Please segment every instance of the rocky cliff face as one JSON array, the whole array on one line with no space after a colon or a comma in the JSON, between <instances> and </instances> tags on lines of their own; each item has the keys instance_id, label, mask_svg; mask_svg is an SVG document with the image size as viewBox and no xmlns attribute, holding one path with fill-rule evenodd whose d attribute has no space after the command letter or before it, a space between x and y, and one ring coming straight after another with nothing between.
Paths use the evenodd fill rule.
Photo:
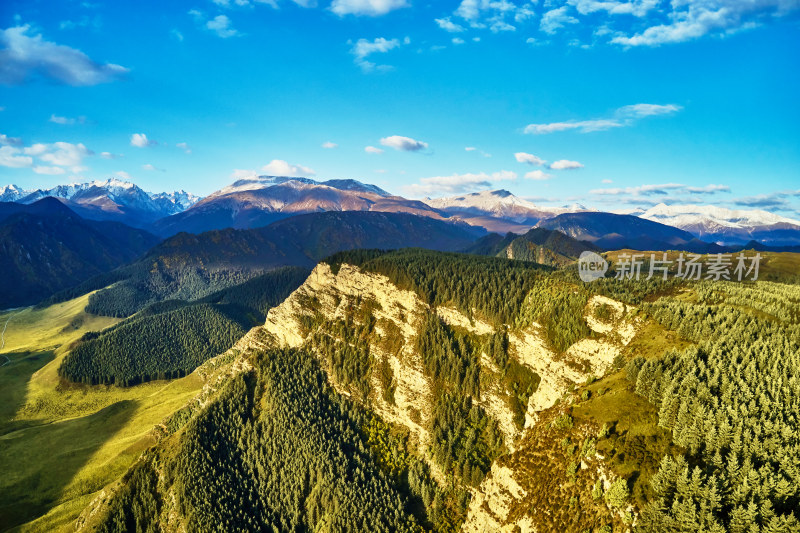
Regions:
<instances>
[{"instance_id":1,"label":"rocky cliff face","mask_svg":"<svg viewBox=\"0 0 800 533\"><path fill-rule=\"evenodd\" d=\"M314 270L305 283L279 306L270 310L263 328L267 338L277 346L313 348L310 340L317 331L331 330L329 326L338 320L354 320L353 310L368 302L377 334L369 338L369 355L375 365L385 361L391 369L394 397L388 402L385 385L373 371L367 403L386 421L407 428L421 457L426 459L436 479L443 482L447 475L430 457L429 449L430 435L428 430L434 398L432 385L424 370L421 354L415 352L415 340L426 313L434 312L449 326L480 336L493 333L496 329L487 322L449 307L430 308L415 292L397 289L385 276L362 271L350 265L342 265L336 273L326 263L321 263ZM541 326L534 323L524 329L509 329L509 356L535 372L541 378L538 387L528 400L523 428L516 425L508 400L511 393L497 376L499 370L485 353L481 354L481 397L478 402L498 424L510 454L525 444L528 434L540 425L540 413L551 409L574 386L584 383L589 376L602 376L635 336L641 324L631 307L602 296L593 296L584 310L584 316L592 332L591 337L578 340L563 353L558 353L550 347ZM473 497L464 531L534 531L535 527L530 516L510 513L510 509L525 499L527 494L518 481L514 460L505 465L495 463L478 489L472 489ZM341 392L349 395L348 389L331 378L333 385ZM601 306L604 312L596 313Z\"/></svg>"}]
</instances>

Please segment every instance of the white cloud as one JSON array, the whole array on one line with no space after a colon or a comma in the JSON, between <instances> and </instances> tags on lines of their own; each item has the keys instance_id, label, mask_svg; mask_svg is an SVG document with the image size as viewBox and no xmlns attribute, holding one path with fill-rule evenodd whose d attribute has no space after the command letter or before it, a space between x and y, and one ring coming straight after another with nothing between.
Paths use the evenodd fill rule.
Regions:
<instances>
[{"instance_id":1,"label":"white cloud","mask_svg":"<svg viewBox=\"0 0 800 533\"><path fill-rule=\"evenodd\" d=\"M582 168L585 166L577 161L563 160L559 160L552 163L548 168L555 170L570 170Z\"/></svg>"},{"instance_id":2,"label":"white cloud","mask_svg":"<svg viewBox=\"0 0 800 533\"><path fill-rule=\"evenodd\" d=\"M325 141L321 146L322 148L327 149L334 149L338 147L338 144L334 143L330 141Z\"/></svg>"},{"instance_id":3,"label":"white cloud","mask_svg":"<svg viewBox=\"0 0 800 533\"><path fill-rule=\"evenodd\" d=\"M544 172L541 170L535 170L528 172L524 175L525 179L529 179L539 181L550 179L552 175Z\"/></svg>"},{"instance_id":4,"label":"white cloud","mask_svg":"<svg viewBox=\"0 0 800 533\"><path fill-rule=\"evenodd\" d=\"M148 171L155 171L164 172L165 170L154 166L154 165L147 163L149 164L146 164L142 165L142 169Z\"/></svg>"},{"instance_id":5,"label":"white cloud","mask_svg":"<svg viewBox=\"0 0 800 533\"><path fill-rule=\"evenodd\" d=\"M251 5L249 0L212 0L214 4L218 5L218 6L227 8L233 5L242 7ZM260 2L263 3L267 3L272 5L275 7L279 7L273 2Z\"/></svg>"},{"instance_id":6,"label":"white cloud","mask_svg":"<svg viewBox=\"0 0 800 533\"><path fill-rule=\"evenodd\" d=\"M700 187L692 186L687 186L686 191L693 194L714 194L718 192L730 192L730 187L725 185L717 184L711 184L704 186Z\"/></svg>"},{"instance_id":7,"label":"white cloud","mask_svg":"<svg viewBox=\"0 0 800 533\"><path fill-rule=\"evenodd\" d=\"M181 149L187 154L191 154L192 150L188 143L184 142L176 143L176 147Z\"/></svg>"},{"instance_id":8,"label":"white cloud","mask_svg":"<svg viewBox=\"0 0 800 533\"><path fill-rule=\"evenodd\" d=\"M497 33L507 31L516 31L516 27L504 21L500 20L495 20L490 26L490 32Z\"/></svg>"},{"instance_id":9,"label":"white cloud","mask_svg":"<svg viewBox=\"0 0 800 533\"><path fill-rule=\"evenodd\" d=\"M292 165L283 160L275 159L260 170L268 175L276 176L297 177L312 176L316 174L313 169L300 165Z\"/></svg>"},{"instance_id":10,"label":"white cloud","mask_svg":"<svg viewBox=\"0 0 800 533\"><path fill-rule=\"evenodd\" d=\"M532 154L527 153L523 152L518 152L514 154L516 160L521 163L525 163L538 166L545 165L546 161Z\"/></svg>"},{"instance_id":11,"label":"white cloud","mask_svg":"<svg viewBox=\"0 0 800 533\"><path fill-rule=\"evenodd\" d=\"M49 175L59 175L67 173L64 168L56 166L36 166L32 169L36 174Z\"/></svg>"},{"instance_id":12,"label":"white cloud","mask_svg":"<svg viewBox=\"0 0 800 533\"><path fill-rule=\"evenodd\" d=\"M86 123L86 117L82 116L75 118L71 118L59 116L52 114L48 121L58 124L63 125L72 125L77 123L84 124Z\"/></svg>"},{"instance_id":13,"label":"white cloud","mask_svg":"<svg viewBox=\"0 0 800 533\"><path fill-rule=\"evenodd\" d=\"M605 196L610 196L631 195L638 196L661 195L666 195L671 190L684 189L686 185L674 183L668 183L666 184L656 184L644 185L633 187L598 189L591 190L590 194Z\"/></svg>"},{"instance_id":14,"label":"white cloud","mask_svg":"<svg viewBox=\"0 0 800 533\"><path fill-rule=\"evenodd\" d=\"M241 35L237 30L232 27L230 19L225 15L219 15L206 22L207 29L215 32L220 38L228 38Z\"/></svg>"},{"instance_id":15,"label":"white cloud","mask_svg":"<svg viewBox=\"0 0 800 533\"><path fill-rule=\"evenodd\" d=\"M127 172L123 171L117 171L115 174L116 177L122 180L127 181L131 181L135 178Z\"/></svg>"},{"instance_id":16,"label":"white cloud","mask_svg":"<svg viewBox=\"0 0 800 533\"><path fill-rule=\"evenodd\" d=\"M92 154L83 144L73 144L65 142L56 142L51 144L46 144L38 143L24 149L24 153L38 158L40 160L57 166L70 167L75 171L80 168L84 157Z\"/></svg>"},{"instance_id":17,"label":"white cloud","mask_svg":"<svg viewBox=\"0 0 800 533\"><path fill-rule=\"evenodd\" d=\"M469 23L470 27L477 29L488 29L494 33L506 31L515 31L516 27L511 22L522 23L534 16L533 5L535 1L518 5L506 0L463 0L453 14L463 19Z\"/></svg>"},{"instance_id":18,"label":"white cloud","mask_svg":"<svg viewBox=\"0 0 800 533\"><path fill-rule=\"evenodd\" d=\"M0 145L17 146L22 146L23 144L22 139L17 137L10 137L5 134L0 134Z\"/></svg>"},{"instance_id":19,"label":"white cloud","mask_svg":"<svg viewBox=\"0 0 800 533\"><path fill-rule=\"evenodd\" d=\"M604 179L600 182L604 184L609 184L613 183L613 180L609 179Z\"/></svg>"},{"instance_id":20,"label":"white cloud","mask_svg":"<svg viewBox=\"0 0 800 533\"><path fill-rule=\"evenodd\" d=\"M663 116L676 113L683 109L680 105L672 104L663 105L640 103L621 107L615 110L613 118L607 118L587 120L558 122L550 123L530 124L525 127L523 132L529 134L544 134L572 130L577 130L582 133L601 131L633 125L638 119L655 116Z\"/></svg>"},{"instance_id":21,"label":"white cloud","mask_svg":"<svg viewBox=\"0 0 800 533\"><path fill-rule=\"evenodd\" d=\"M452 39L452 43L458 45L463 44L466 42L462 39L457 37Z\"/></svg>"},{"instance_id":22,"label":"white cloud","mask_svg":"<svg viewBox=\"0 0 800 533\"><path fill-rule=\"evenodd\" d=\"M449 16L445 18L437 19L434 20L440 28L448 32L454 33L466 31L464 27L451 21Z\"/></svg>"},{"instance_id":23,"label":"white cloud","mask_svg":"<svg viewBox=\"0 0 800 533\"><path fill-rule=\"evenodd\" d=\"M34 77L40 77L73 86L89 86L114 81L128 72L127 68L111 63L102 64L94 61L81 51L69 47L44 40L40 34L29 35L30 25L23 25L0 31L0 45L5 46L0 52L0 83L10 85L20 84Z\"/></svg>"},{"instance_id":24,"label":"white cloud","mask_svg":"<svg viewBox=\"0 0 800 533\"><path fill-rule=\"evenodd\" d=\"M658 0L634 0L627 2L623 2L615 0L568 0L569 4L575 7L580 14L585 15L601 11L604 11L610 15L632 15L640 18L645 16L658 5Z\"/></svg>"},{"instance_id":25,"label":"white cloud","mask_svg":"<svg viewBox=\"0 0 800 533\"><path fill-rule=\"evenodd\" d=\"M118 158L123 157L123 155L121 154L116 154L109 152L102 152L99 154L101 158L109 160L117 159Z\"/></svg>"},{"instance_id":26,"label":"white cloud","mask_svg":"<svg viewBox=\"0 0 800 533\"><path fill-rule=\"evenodd\" d=\"M0 166L16 168L30 167L33 163L33 158L29 156L21 155L22 151L20 149L13 146L4 145L0 147Z\"/></svg>"},{"instance_id":27,"label":"white cloud","mask_svg":"<svg viewBox=\"0 0 800 533\"><path fill-rule=\"evenodd\" d=\"M795 0L683 0L670 2L671 11L665 12L665 17L669 22L648 27L641 32L630 36L618 35L611 39L612 43L628 47L639 46L658 46L664 44L682 42L699 38L708 34L725 35L747 28L757 26L761 21L785 16L800 8L800 4Z\"/></svg>"},{"instance_id":28,"label":"white cloud","mask_svg":"<svg viewBox=\"0 0 800 533\"><path fill-rule=\"evenodd\" d=\"M466 147L465 150L469 152L473 151L477 151L482 156L488 158L492 157L492 155L488 153L483 150L478 150L477 148L473 147Z\"/></svg>"},{"instance_id":29,"label":"white cloud","mask_svg":"<svg viewBox=\"0 0 800 533\"><path fill-rule=\"evenodd\" d=\"M434 194L457 194L478 189L486 189L491 187L494 182L501 181L512 181L517 179L517 173L510 171L502 170L491 174L483 173L477 173L455 174L448 176L439 176L420 179L420 183L409 185L403 188L412 196L422 196Z\"/></svg>"},{"instance_id":30,"label":"white cloud","mask_svg":"<svg viewBox=\"0 0 800 533\"><path fill-rule=\"evenodd\" d=\"M393 39L377 38L371 41L361 38L353 46L350 53L355 56L354 60L355 64L361 67L364 72L369 72L376 69L381 70L388 70L393 68L387 65L377 65L373 62L371 62L366 59L369 55L376 53L385 53L401 46L401 42L397 39ZM407 44L410 42L407 37L403 44Z\"/></svg>"},{"instance_id":31,"label":"white cloud","mask_svg":"<svg viewBox=\"0 0 800 533\"><path fill-rule=\"evenodd\" d=\"M402 151L412 151L414 152L424 150L428 148L428 144L408 137L394 135L380 139L380 144L389 147Z\"/></svg>"},{"instance_id":32,"label":"white cloud","mask_svg":"<svg viewBox=\"0 0 800 533\"><path fill-rule=\"evenodd\" d=\"M251 178L255 178L259 175L255 170L239 169L234 169L230 176L232 180L237 181L242 179Z\"/></svg>"},{"instance_id":33,"label":"white cloud","mask_svg":"<svg viewBox=\"0 0 800 533\"><path fill-rule=\"evenodd\" d=\"M598 131L602 131L623 126L621 122L615 119L599 119L597 120L571 121L542 124L530 124L525 127L524 133L531 134L545 134L576 129L583 133Z\"/></svg>"},{"instance_id":34,"label":"white cloud","mask_svg":"<svg viewBox=\"0 0 800 533\"><path fill-rule=\"evenodd\" d=\"M373 146L366 146L364 150L366 152L372 154L380 154L384 152L385 151L381 149Z\"/></svg>"},{"instance_id":35,"label":"white cloud","mask_svg":"<svg viewBox=\"0 0 800 533\"><path fill-rule=\"evenodd\" d=\"M158 145L157 141L151 140L148 139L146 134L142 133L135 133L131 135L130 141L130 145L136 147L143 148Z\"/></svg>"},{"instance_id":36,"label":"white cloud","mask_svg":"<svg viewBox=\"0 0 800 533\"><path fill-rule=\"evenodd\" d=\"M562 28L567 24L576 24L580 22L573 16L567 14L568 6L561 6L561 7L547 11L542 17L540 24L540 30L548 34L555 34L557 30Z\"/></svg>"},{"instance_id":37,"label":"white cloud","mask_svg":"<svg viewBox=\"0 0 800 533\"><path fill-rule=\"evenodd\" d=\"M681 106L673 104L664 105L640 103L621 107L617 110L617 114L621 116L626 116L634 118L638 118L661 115L672 114L682 110Z\"/></svg>"},{"instance_id":38,"label":"white cloud","mask_svg":"<svg viewBox=\"0 0 800 533\"><path fill-rule=\"evenodd\" d=\"M196 23L202 28L215 33L220 37L224 39L237 36L244 35L232 27L232 22L227 15L218 15L212 19L207 19L205 13L196 9L192 9L187 13L193 17Z\"/></svg>"},{"instance_id":39,"label":"white cloud","mask_svg":"<svg viewBox=\"0 0 800 533\"><path fill-rule=\"evenodd\" d=\"M331 5L330 9L338 15L342 16L350 14L358 16L379 16L384 15L394 10L407 7L410 5L406 0L334 0Z\"/></svg>"},{"instance_id":40,"label":"white cloud","mask_svg":"<svg viewBox=\"0 0 800 533\"><path fill-rule=\"evenodd\" d=\"M92 154L82 143L76 144L64 142L56 142L51 144L39 143L23 148L6 144L0 147L0 166L15 168L33 167L34 172L41 174L53 175L66 173L65 169L59 167L67 167L74 172L86 171L86 167L82 166L83 158ZM37 160L44 164L34 165L34 161Z\"/></svg>"}]
</instances>

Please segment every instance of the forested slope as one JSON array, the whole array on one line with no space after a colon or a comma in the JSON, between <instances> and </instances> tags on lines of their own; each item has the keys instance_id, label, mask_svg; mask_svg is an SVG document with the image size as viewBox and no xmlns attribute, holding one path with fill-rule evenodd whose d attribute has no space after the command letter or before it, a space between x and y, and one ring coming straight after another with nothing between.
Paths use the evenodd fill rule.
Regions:
<instances>
[{"instance_id":1,"label":"forested slope","mask_svg":"<svg viewBox=\"0 0 800 533\"><path fill-rule=\"evenodd\" d=\"M401 454L396 470L388 468L388 459L397 452L383 426L375 426L367 412L333 390L313 357L295 350L274 350L253 357L254 371L240 375L227 384L213 404L196 417L157 454L137 464L127 476L127 482L97 521L97 531L144 531L177 528L180 523L190 531L340 531L363 532L421 531L425 502L433 506L435 498L423 465Z\"/></svg>"},{"instance_id":2,"label":"forested slope","mask_svg":"<svg viewBox=\"0 0 800 533\"><path fill-rule=\"evenodd\" d=\"M191 303L178 300L169 300L152 304L132 317L102 332L86 334L65 359L59 370L59 375L71 381L89 384L113 384L128 386L155 379L170 379L186 375L206 360L227 350L251 328L262 322L269 308L281 302L306 279L309 271L296 267L288 267L260 275L247 282L215 293L198 302Z\"/></svg>"},{"instance_id":3,"label":"forested slope","mask_svg":"<svg viewBox=\"0 0 800 533\"><path fill-rule=\"evenodd\" d=\"M371 530L493 531L800 532L800 443L797 439L800 422L800 290L795 284L767 282L600 281L584 285L573 271L496 258L415 250L367 251L340 252L319 265L300 288L270 313L236 366L244 371L217 396L167 422L171 436L145 455L99 514L108 531L121 525L207 531L217 528L354 531Z\"/></svg>"},{"instance_id":4,"label":"forested slope","mask_svg":"<svg viewBox=\"0 0 800 533\"><path fill-rule=\"evenodd\" d=\"M276 222L266 227L246 230L224 229L193 235L183 233L173 236L155 247L139 260L110 274L89 281L63 294L59 298L69 298L93 290L102 289L91 298L88 311L105 316L127 317L151 303L168 299L196 300L217 291L243 282L263 272L287 266L310 268L323 258L338 251L379 246L394 248L413 246L444 250L463 249L476 238L475 229L469 227L404 213L364 212L323 212L296 216Z\"/></svg>"},{"instance_id":5,"label":"forested slope","mask_svg":"<svg viewBox=\"0 0 800 533\"><path fill-rule=\"evenodd\" d=\"M658 424L671 432L674 443L686 451L664 458L652 484L656 498L642 510L642 529L649 531L800 531L800 438L800 289L796 286L760 282L756 287L725 283L704 283L693 288L698 301L681 298L663 298L645 307L656 320L698 344L683 352L670 352L655 360L634 359L626 369L637 393L646 397L658 411Z\"/></svg>"},{"instance_id":6,"label":"forested slope","mask_svg":"<svg viewBox=\"0 0 800 533\"><path fill-rule=\"evenodd\" d=\"M84 220L55 198L47 198L30 205L0 202L0 309L34 304L58 291L66 289L116 268L136 258L160 240L143 230L132 228L120 223Z\"/></svg>"}]
</instances>

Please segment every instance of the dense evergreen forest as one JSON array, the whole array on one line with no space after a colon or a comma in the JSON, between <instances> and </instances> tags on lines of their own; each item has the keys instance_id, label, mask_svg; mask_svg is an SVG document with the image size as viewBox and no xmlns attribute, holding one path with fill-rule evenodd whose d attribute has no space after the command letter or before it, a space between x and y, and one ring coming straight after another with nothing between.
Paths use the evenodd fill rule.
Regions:
<instances>
[{"instance_id":1,"label":"dense evergreen forest","mask_svg":"<svg viewBox=\"0 0 800 533\"><path fill-rule=\"evenodd\" d=\"M314 356L295 350L273 350L255 357L255 370L228 383L215 402L187 424L177 446L163 447L159 457L142 460L127 474L127 482L113 498L98 531L155 531L176 510L182 518L188 531L311 531L368 532L422 531L431 527L443 531L451 531L442 497L423 464L403 451L403 441L390 434L386 425L376 421L366 410L332 390ZM167 502L162 496L165 487L174 487L177 499Z\"/></svg>"},{"instance_id":2,"label":"dense evergreen forest","mask_svg":"<svg viewBox=\"0 0 800 533\"><path fill-rule=\"evenodd\" d=\"M91 333L65 358L59 370L61 376L72 381L91 384L113 384L128 386L155 379L170 379L180 377L189 373L206 360L225 351L244 335L251 325L231 306L207 304L195 304L164 312L131 319L95 337Z\"/></svg>"},{"instance_id":3,"label":"dense evergreen forest","mask_svg":"<svg viewBox=\"0 0 800 533\"><path fill-rule=\"evenodd\" d=\"M660 426L672 431L673 441L686 451L681 455L665 457L651 484L657 498L643 510L641 528L645 531L777 532L800 531L800 369L800 287L763 282L756 286L722 282L696 285L697 302L679 298L663 298L645 306L655 319L698 345L682 353L672 352L659 359L633 359L626 370L637 392L658 406Z\"/></svg>"},{"instance_id":4,"label":"dense evergreen forest","mask_svg":"<svg viewBox=\"0 0 800 533\"><path fill-rule=\"evenodd\" d=\"M647 488L637 487L638 516L632 531L659 533L700 531L745 533L800 532L800 308L800 287L781 283L684 282L680 280L602 281L584 285L572 269L556 270L527 262L420 250L339 252L327 260L335 272L344 262L387 277L400 288L414 291L433 308L421 315L412 347L434 394L425 419L415 419L431 436L426 458L417 451L404 428L387 424L371 412L376 396L392 405L395 377L386 359L370 351L379 345L381 353L398 355L402 333L375 316L381 305L365 297L353 296L334 318L325 318L316 300L303 301L302 329L309 339L303 350L276 350L250 355L256 369L229 382L221 394L162 446L134 467L107 512L104 528L146 531L178 515L190 531L234 530L297 531L458 531L465 520L472 490L479 487L495 461L508 453L510 444L481 404L488 383L501 383L517 428L522 430L528 403L541 378L509 352L509 335L534 323L559 358L576 341L593 335L582 315L591 296L599 294L638 306L637 318L692 347L683 351L659 351L657 343L641 353L635 346L612 364L605 382L618 389L593 388L592 397L599 409L623 389L630 399L640 395L661 429L663 444L630 442L613 465L647 460L652 466ZM251 320L274 302L251 300L263 285L254 280L194 303L165 302L143 309L134 319L157 319L194 308L215 311L237 309L228 319ZM565 469L536 475L563 476L567 493L585 459L598 460L595 453L611 432L622 443L613 420L587 434L573 434L573 417L548 414L571 459ZM631 524L627 506L637 471L603 488L601 480L593 481L592 502L605 502ZM451 306L495 326L495 333L479 335L442 321L435 307ZM590 398L588 389L578 386L560 399L567 409ZM606 305L595 309L595 318L612 322L614 314ZM446 477L434 483L426 461ZM189 417L181 417L167 427L177 430ZM165 500L166 488L175 492L177 500ZM127 320L104 335L125 329ZM483 353L493 364L480 362ZM587 384L602 376L587 376Z\"/></svg>"},{"instance_id":5,"label":"dense evergreen forest","mask_svg":"<svg viewBox=\"0 0 800 533\"><path fill-rule=\"evenodd\" d=\"M189 373L206 360L222 353L238 341L250 328L262 323L269 308L281 302L307 278L308 271L302 268L288 267L261 275L242 284L219 291L196 303L189 303L179 300L168 300L151 304L132 317L100 333L88 333L65 359L58 372L61 376L72 381L91 384L101 383L128 386L145 381L180 377Z\"/></svg>"}]
</instances>

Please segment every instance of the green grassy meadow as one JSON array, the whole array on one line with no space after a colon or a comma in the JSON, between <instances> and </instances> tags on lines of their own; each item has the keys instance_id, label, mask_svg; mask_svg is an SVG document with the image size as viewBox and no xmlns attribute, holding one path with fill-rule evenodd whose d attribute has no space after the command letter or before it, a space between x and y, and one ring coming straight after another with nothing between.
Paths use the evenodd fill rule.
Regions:
<instances>
[{"instance_id":1,"label":"green grassy meadow","mask_svg":"<svg viewBox=\"0 0 800 533\"><path fill-rule=\"evenodd\" d=\"M195 375L172 381L156 381L133 387L98 386L90 387L63 382L57 375L57 369L71 345L87 331L98 331L117 323L118 319L94 316L83 311L89 295L41 309L27 308L0 314L0 327L8 322L5 334L5 345L0 352L0 381L0 473L0 531L69 531L74 520L103 487L123 474L141 452L154 443L153 427L196 395L202 387L202 380Z\"/></svg>"}]
</instances>

